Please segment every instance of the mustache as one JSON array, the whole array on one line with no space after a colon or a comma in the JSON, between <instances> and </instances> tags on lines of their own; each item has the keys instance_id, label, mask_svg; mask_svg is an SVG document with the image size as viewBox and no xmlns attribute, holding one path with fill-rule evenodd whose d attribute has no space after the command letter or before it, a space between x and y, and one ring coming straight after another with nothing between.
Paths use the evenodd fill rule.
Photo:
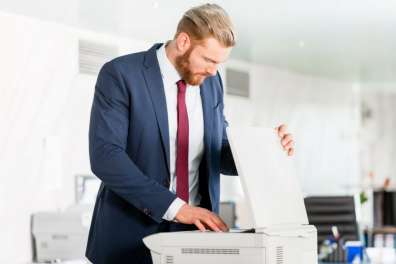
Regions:
<instances>
[{"instance_id":1,"label":"mustache","mask_svg":"<svg viewBox=\"0 0 396 264\"><path fill-rule=\"evenodd\" d=\"M207 73L197 73L194 75L200 75L204 77L207 77L211 75Z\"/></svg>"}]
</instances>

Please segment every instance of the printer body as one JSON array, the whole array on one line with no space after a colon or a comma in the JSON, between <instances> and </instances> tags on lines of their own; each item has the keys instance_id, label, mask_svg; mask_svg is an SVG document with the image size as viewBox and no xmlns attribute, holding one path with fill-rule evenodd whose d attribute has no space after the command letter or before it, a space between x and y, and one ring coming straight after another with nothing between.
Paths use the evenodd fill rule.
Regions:
<instances>
[{"instance_id":1,"label":"printer body","mask_svg":"<svg viewBox=\"0 0 396 264\"><path fill-rule=\"evenodd\" d=\"M218 264L222 263L233 264L317 264L316 239L316 229L311 226L307 225L299 227L292 226L286 227L255 229L253 233L240 230L233 230L221 233L213 232L190 231L167 233L161 233L150 236L144 239L145 244L150 248L153 264Z\"/></svg>"},{"instance_id":2,"label":"printer body","mask_svg":"<svg viewBox=\"0 0 396 264\"><path fill-rule=\"evenodd\" d=\"M58 211L38 212L32 215L32 232L34 256L35 260L40 262L45 261L71 260L84 258L90 223L92 216L93 209L92 206L78 205L69 208L63 211Z\"/></svg>"},{"instance_id":3,"label":"printer body","mask_svg":"<svg viewBox=\"0 0 396 264\"><path fill-rule=\"evenodd\" d=\"M232 152L248 205L254 228L248 229L231 230L227 232L197 231L190 231L159 233L148 236L143 239L146 246L150 248L153 264L219 264L223 263L232 264L317 264L317 229L308 223L302 192L297 179L292 161L282 150L275 130L257 127L251 127L242 129L227 129L228 136Z\"/></svg>"}]
</instances>

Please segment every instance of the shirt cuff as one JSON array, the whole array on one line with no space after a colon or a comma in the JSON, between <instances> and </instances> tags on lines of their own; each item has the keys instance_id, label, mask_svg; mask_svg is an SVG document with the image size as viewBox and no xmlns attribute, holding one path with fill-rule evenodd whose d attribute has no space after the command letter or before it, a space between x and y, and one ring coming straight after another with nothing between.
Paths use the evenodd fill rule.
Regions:
<instances>
[{"instance_id":1,"label":"shirt cuff","mask_svg":"<svg viewBox=\"0 0 396 264\"><path fill-rule=\"evenodd\" d=\"M186 202L183 200L177 197L171 204L168 208L166 212L165 213L162 218L165 220L170 221L174 221L177 214L180 209Z\"/></svg>"}]
</instances>

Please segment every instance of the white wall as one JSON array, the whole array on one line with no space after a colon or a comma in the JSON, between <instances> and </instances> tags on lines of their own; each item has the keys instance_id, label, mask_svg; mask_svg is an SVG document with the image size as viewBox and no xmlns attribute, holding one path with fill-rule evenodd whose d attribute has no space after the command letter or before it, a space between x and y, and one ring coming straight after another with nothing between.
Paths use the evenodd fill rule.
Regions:
<instances>
[{"instance_id":1,"label":"white wall","mask_svg":"<svg viewBox=\"0 0 396 264\"><path fill-rule=\"evenodd\" d=\"M372 183L377 188L383 186L385 179L388 178L391 180L391 188L396 190L396 167L395 163L396 151L396 142L395 138L396 124L396 115L394 114L396 102L396 93L395 91L396 85L393 85L393 90L383 90L381 85L372 84L368 90L367 86L361 93L362 109L366 114L362 121L362 129L359 135L360 141L362 146L360 154L360 158L362 162L362 173L365 178L365 182L368 184ZM374 177L371 181L368 177L369 173Z\"/></svg>"},{"instance_id":2,"label":"white wall","mask_svg":"<svg viewBox=\"0 0 396 264\"><path fill-rule=\"evenodd\" d=\"M0 56L1 87L0 94L0 231L2 238L0 242L0 263L24 263L31 259L30 228L30 215L36 211L63 209L74 203L74 175L90 173L88 154L88 133L89 115L96 76L78 75L78 38L82 37L104 42L109 42L119 45L121 54L149 48L145 43L77 30L53 23L49 23L29 18L0 13L0 30L2 37Z\"/></svg>"},{"instance_id":3,"label":"white wall","mask_svg":"<svg viewBox=\"0 0 396 264\"><path fill-rule=\"evenodd\" d=\"M68 59L76 54L77 47L71 34L57 25L41 23L31 20L5 15L0 15L0 25L2 36L2 42L0 70L2 76L1 119L1 147L2 151L1 160L1 186L0 199L1 203L0 232L3 238L0 242L1 253L0 262L20 263L30 258L29 221L30 214L35 211L60 208L72 199L72 194L63 187L67 185L67 179L62 179L63 174L61 164L49 164L54 160L62 162L62 158L65 154L59 128L66 114L65 109L70 93L70 88L77 71L77 64L72 60ZM53 152L53 148L58 145L62 145L58 151ZM53 166L53 173L44 173ZM48 136L54 136L50 140L45 141Z\"/></svg>"}]
</instances>

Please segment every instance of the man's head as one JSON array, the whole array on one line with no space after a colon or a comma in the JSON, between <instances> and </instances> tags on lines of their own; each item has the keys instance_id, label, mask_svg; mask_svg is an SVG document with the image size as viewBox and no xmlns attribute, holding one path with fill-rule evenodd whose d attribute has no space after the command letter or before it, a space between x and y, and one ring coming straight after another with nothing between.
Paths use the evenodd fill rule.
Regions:
<instances>
[{"instance_id":1,"label":"man's head","mask_svg":"<svg viewBox=\"0 0 396 264\"><path fill-rule=\"evenodd\" d=\"M179 22L175 36L173 41L175 45L176 52L175 61L175 67L183 79L190 85L200 85L206 77L216 74L218 65L226 60L230 53L231 49L235 44L235 36L230 19L226 12L219 6L215 4L207 4L192 8L185 13Z\"/></svg>"}]
</instances>

